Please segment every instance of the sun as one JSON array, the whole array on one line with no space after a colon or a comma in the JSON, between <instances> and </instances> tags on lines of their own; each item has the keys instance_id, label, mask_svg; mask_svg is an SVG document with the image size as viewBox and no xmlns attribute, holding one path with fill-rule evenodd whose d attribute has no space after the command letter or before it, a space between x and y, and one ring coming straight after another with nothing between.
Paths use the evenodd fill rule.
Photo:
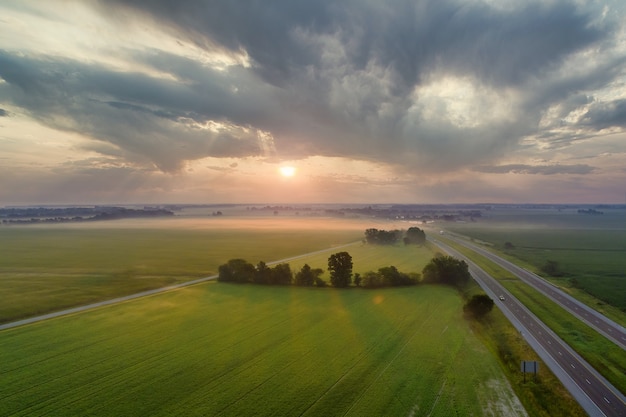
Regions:
<instances>
[{"instance_id":1,"label":"sun","mask_svg":"<svg viewBox=\"0 0 626 417\"><path fill-rule=\"evenodd\" d=\"M284 177L292 177L294 176L296 172L296 168L292 166L281 166L279 170L281 175Z\"/></svg>"}]
</instances>

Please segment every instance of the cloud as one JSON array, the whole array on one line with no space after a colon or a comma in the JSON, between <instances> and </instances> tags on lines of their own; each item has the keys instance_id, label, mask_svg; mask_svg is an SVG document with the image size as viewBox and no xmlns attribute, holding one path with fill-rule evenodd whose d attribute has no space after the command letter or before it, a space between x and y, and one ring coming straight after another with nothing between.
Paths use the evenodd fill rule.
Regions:
<instances>
[{"instance_id":1,"label":"cloud","mask_svg":"<svg viewBox=\"0 0 626 417\"><path fill-rule=\"evenodd\" d=\"M586 164L564 165L536 165L514 164L507 164L509 165L487 166L481 166L474 168L474 171L483 173L498 174L505 174L509 173L539 175L553 175L564 174L585 175L593 172L597 169Z\"/></svg>"},{"instance_id":2,"label":"cloud","mask_svg":"<svg viewBox=\"0 0 626 417\"><path fill-rule=\"evenodd\" d=\"M626 127L626 99L621 99L608 102L594 103L585 114L581 117L580 124L585 126L592 127L596 130L599 130L611 127Z\"/></svg>"},{"instance_id":3,"label":"cloud","mask_svg":"<svg viewBox=\"0 0 626 417\"><path fill-rule=\"evenodd\" d=\"M626 129L626 59L623 11L608 0L606 7L567 0L517 2L388 0L372 2L358 0L299 2L280 0L271 2L184 0L93 1L73 3L81 14L64 16L56 8L35 4L5 6L9 42L0 42L0 106L0 117L17 114L56 130L85 137L76 147L120 167L175 176L207 158L228 159L207 165L225 171L232 159L274 163L281 160L305 161L318 157L363 161L368 166L380 165L399 178L464 175L468 172L588 175L597 173L595 161L585 160L589 165L570 165L576 156L560 151L577 147L603 151L598 136ZM22 34L13 22L31 16L45 32L40 47L35 34ZM386 182L372 174L354 176L375 184ZM324 174L326 179L338 181L337 171ZM613 144L610 152L623 152L623 145ZM525 165L530 161L546 160L545 165Z\"/></svg>"},{"instance_id":4,"label":"cloud","mask_svg":"<svg viewBox=\"0 0 626 417\"><path fill-rule=\"evenodd\" d=\"M460 168L502 156L527 135L533 134L546 106L558 99L566 99L581 87L562 83L549 94L542 80L548 81L574 55L598 46L612 36L615 24L567 1L528 4L497 8L481 2L412 2L397 0L380 3L322 1L302 4L285 1L266 4L186 0L172 3L167 1L121 2L111 9L109 2L102 3L102 12L125 16L131 21L141 19L209 51L221 51L248 56L250 66L234 65L219 74L183 58L159 53L140 56L139 60L201 89L205 98L218 93L217 108L220 116L238 125L255 127L271 134L277 153L286 158L302 158L313 155L346 156L368 160L381 160L409 169L433 172ZM466 100L466 114L457 114L449 106L457 97L437 101L436 95L427 101L425 90L448 80L461 88L473 87L473 100ZM487 117L497 108L508 109L499 120ZM430 118L438 104L444 117ZM472 121L471 125L459 125L453 118ZM233 85L237 93L219 87ZM529 93L529 85L537 89Z\"/></svg>"}]
</instances>

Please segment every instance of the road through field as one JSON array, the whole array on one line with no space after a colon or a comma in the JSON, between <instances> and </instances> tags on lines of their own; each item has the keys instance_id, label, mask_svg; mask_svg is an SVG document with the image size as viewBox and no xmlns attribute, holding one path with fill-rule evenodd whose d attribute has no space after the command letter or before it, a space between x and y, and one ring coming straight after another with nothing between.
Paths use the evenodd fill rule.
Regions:
<instances>
[{"instance_id":1,"label":"road through field","mask_svg":"<svg viewBox=\"0 0 626 417\"><path fill-rule=\"evenodd\" d=\"M552 331L546 326L520 302L516 299L496 280L465 256L453 248L438 240L429 239L449 254L467 262L472 276L488 295L496 301L499 308L517 329L552 371L590 416L602 416L613 417L626 416L626 399L622 393L614 387Z\"/></svg>"},{"instance_id":2,"label":"road through field","mask_svg":"<svg viewBox=\"0 0 626 417\"><path fill-rule=\"evenodd\" d=\"M474 251L507 270L535 289L548 297L553 301L579 319L615 343L623 349L626 349L626 329L598 312L577 300L535 274L522 268L507 260L502 258L483 248L453 236L447 235L446 237Z\"/></svg>"},{"instance_id":3,"label":"road through field","mask_svg":"<svg viewBox=\"0 0 626 417\"><path fill-rule=\"evenodd\" d=\"M135 299L169 291L217 279L218 275L213 275L170 286L158 288L98 302L37 316L11 322L0 325L0 331L58 317L82 312L88 310L128 301ZM266 263L272 265L287 262L301 258L345 248L362 243L359 241L350 243L286 258Z\"/></svg>"}]
</instances>

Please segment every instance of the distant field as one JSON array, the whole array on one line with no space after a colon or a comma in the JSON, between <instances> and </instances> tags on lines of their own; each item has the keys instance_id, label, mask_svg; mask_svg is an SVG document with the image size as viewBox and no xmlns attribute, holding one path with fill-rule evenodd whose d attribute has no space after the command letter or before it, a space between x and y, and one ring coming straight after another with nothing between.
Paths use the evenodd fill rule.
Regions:
<instances>
[{"instance_id":1,"label":"distant field","mask_svg":"<svg viewBox=\"0 0 626 417\"><path fill-rule=\"evenodd\" d=\"M590 294L600 300L626 312L626 212L608 212L603 215L584 215L573 212L553 212L534 213L502 214L494 214L491 218L480 219L475 223L453 223L442 225L447 229L460 233L490 244L495 248L534 266L537 272L563 287L576 287ZM539 270L548 260L556 261L564 277L550 277ZM505 250L505 242L514 244L514 249Z\"/></svg>"},{"instance_id":2,"label":"distant field","mask_svg":"<svg viewBox=\"0 0 626 417\"><path fill-rule=\"evenodd\" d=\"M392 246L371 245L363 244L357 244L348 248L340 249L347 252L353 257L353 272L362 274L369 271L377 271L379 268L387 266L395 266L399 271L407 273L413 272L420 273L427 262L434 256L435 252L428 246L420 246L399 244ZM288 262L295 273L306 263L313 268L327 269L329 255L334 252L329 252L295 260ZM330 278L329 274L326 270L321 277L329 283Z\"/></svg>"},{"instance_id":3,"label":"distant field","mask_svg":"<svg viewBox=\"0 0 626 417\"><path fill-rule=\"evenodd\" d=\"M234 257L243 258L255 264L260 261L270 262L323 249L329 249L362 239L365 229L371 227L386 227L378 221L322 218L266 217L183 218L147 220L139 219L84 224L40 225L0 227L0 323L64 308L80 305L216 274L219 265ZM395 249L384 248L374 251L359 244L347 250L355 257L355 272L363 272L392 264L404 272L420 272L425 258L429 259L430 251L423 249L399 247ZM328 257L332 251L306 260L312 267L326 269ZM304 262L290 261L293 271L300 268Z\"/></svg>"},{"instance_id":4,"label":"distant field","mask_svg":"<svg viewBox=\"0 0 626 417\"><path fill-rule=\"evenodd\" d=\"M381 290L347 290L252 286L211 283L199 285L97 310L1 332L0 345L4 360L0 361L0 416L55 415L116 415L120 416L203 415L406 416L525 416L498 364L461 318L462 301L453 288L426 286Z\"/></svg>"}]
</instances>

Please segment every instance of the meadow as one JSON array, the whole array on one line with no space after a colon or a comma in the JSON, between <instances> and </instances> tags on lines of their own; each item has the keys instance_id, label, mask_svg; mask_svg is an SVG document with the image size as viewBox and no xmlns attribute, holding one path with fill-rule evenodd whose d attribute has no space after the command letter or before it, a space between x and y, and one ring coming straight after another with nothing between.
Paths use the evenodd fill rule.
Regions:
<instances>
[{"instance_id":1,"label":"meadow","mask_svg":"<svg viewBox=\"0 0 626 417\"><path fill-rule=\"evenodd\" d=\"M526 416L497 362L461 317L462 300L454 289L436 285L382 290L344 290L223 284L212 282L1 332L0 349L4 354L0 366L0 416L36 415L214 415L319 415L378 416L382 415L449 416Z\"/></svg>"},{"instance_id":2,"label":"meadow","mask_svg":"<svg viewBox=\"0 0 626 417\"><path fill-rule=\"evenodd\" d=\"M568 291L593 307L601 310L604 303L622 311L619 321L623 322L626 309L626 212L622 210L607 211L602 215L590 215L580 214L573 210L529 210L522 212L492 212L489 216L472 223L453 223L441 225L447 229L468 236L528 265L532 270ZM555 261L562 275L558 277L550 276L540 270L548 261ZM513 248L506 249L506 242L512 243ZM589 295L596 299L591 301Z\"/></svg>"},{"instance_id":3,"label":"meadow","mask_svg":"<svg viewBox=\"0 0 626 417\"><path fill-rule=\"evenodd\" d=\"M244 258L256 264L260 260L270 262L322 249L328 249L360 240L366 227L372 223L324 218L301 219L291 218L196 218L185 217L171 219L116 221L81 224L10 226L0 227L0 305L0 322L6 322L25 317L120 296L216 274L219 265L234 257Z\"/></svg>"}]
</instances>

